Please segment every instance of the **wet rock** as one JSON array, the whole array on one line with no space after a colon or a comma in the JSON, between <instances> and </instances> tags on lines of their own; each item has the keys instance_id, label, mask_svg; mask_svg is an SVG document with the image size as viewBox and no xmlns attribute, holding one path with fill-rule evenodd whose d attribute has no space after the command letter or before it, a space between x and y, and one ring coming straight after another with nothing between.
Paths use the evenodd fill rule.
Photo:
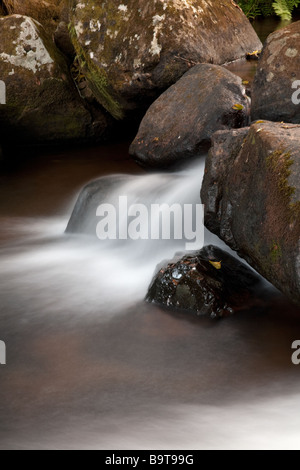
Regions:
<instances>
[{"instance_id":1,"label":"wet rock","mask_svg":"<svg viewBox=\"0 0 300 470\"><path fill-rule=\"evenodd\" d=\"M231 255L217 247L210 245L197 252L193 252L181 258L177 258L160 268L158 273L154 277L146 297L146 301L156 303L170 308L194 312L200 315L209 315L213 318L227 316L243 308L249 301L260 284L261 280L252 270Z\"/></svg>"},{"instance_id":2,"label":"wet rock","mask_svg":"<svg viewBox=\"0 0 300 470\"><path fill-rule=\"evenodd\" d=\"M205 205L205 224L209 230L216 234L251 264L256 270L295 302L300 305L300 126L296 125L270 122L257 122L247 130L217 132L213 139L213 146L207 159L205 175L201 192L202 201Z\"/></svg>"},{"instance_id":3,"label":"wet rock","mask_svg":"<svg viewBox=\"0 0 300 470\"><path fill-rule=\"evenodd\" d=\"M235 59L245 57L245 53L262 48L261 43L245 15L229 0L214 2L206 0L190 0L186 1L172 0L129 0L125 2L113 0L74 0L71 18L71 33L73 44L82 64L82 69L88 80L98 102L116 118L120 118L131 112L143 111L166 89L178 80L189 68L198 63L209 63L222 64Z\"/></svg>"},{"instance_id":4,"label":"wet rock","mask_svg":"<svg viewBox=\"0 0 300 470\"><path fill-rule=\"evenodd\" d=\"M6 91L6 105L0 106L0 122L2 134L2 143L39 143L80 141L92 138L101 138L101 134L107 130L108 121L104 114L98 114L96 122L80 97L70 77L66 62L40 24L28 17L17 15L13 15L0 18L0 33L2 39L0 45L0 60L1 80L5 83Z\"/></svg>"},{"instance_id":5,"label":"wet rock","mask_svg":"<svg viewBox=\"0 0 300 470\"><path fill-rule=\"evenodd\" d=\"M134 181L134 177L123 175L114 175L100 178L88 184L82 189L77 200L66 230L66 233L75 234L84 234L96 237L96 229L99 218L96 217L97 209L100 204L105 203L114 204L117 208L119 196L118 188L122 187L123 184L132 182ZM116 190L117 194L114 194L114 190Z\"/></svg>"},{"instance_id":6,"label":"wet rock","mask_svg":"<svg viewBox=\"0 0 300 470\"><path fill-rule=\"evenodd\" d=\"M253 120L262 119L273 121L280 121L295 123L300 123L300 78L299 74L300 66L300 20L270 35L265 43L253 85L252 96L252 114Z\"/></svg>"},{"instance_id":7,"label":"wet rock","mask_svg":"<svg viewBox=\"0 0 300 470\"><path fill-rule=\"evenodd\" d=\"M9 15L19 14L19 15L31 17L39 22L45 27L47 28L48 32L52 32L55 30L60 13L60 5L63 0L2 0L2 4L3 3Z\"/></svg>"},{"instance_id":8,"label":"wet rock","mask_svg":"<svg viewBox=\"0 0 300 470\"><path fill-rule=\"evenodd\" d=\"M140 126L139 132L130 148L130 154L143 165L154 167L165 167L178 161L198 156L205 145L210 142L212 134L218 130L243 127L249 124L250 100L245 94L245 89L240 78L221 66L202 64L195 67L184 75L181 79L158 98L149 109Z\"/></svg>"}]
</instances>

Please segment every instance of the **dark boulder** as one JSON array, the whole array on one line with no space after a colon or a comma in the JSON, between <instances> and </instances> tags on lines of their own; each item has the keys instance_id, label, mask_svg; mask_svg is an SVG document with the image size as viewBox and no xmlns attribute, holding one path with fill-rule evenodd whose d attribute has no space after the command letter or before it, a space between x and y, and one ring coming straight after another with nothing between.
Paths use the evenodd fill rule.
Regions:
<instances>
[{"instance_id":1,"label":"dark boulder","mask_svg":"<svg viewBox=\"0 0 300 470\"><path fill-rule=\"evenodd\" d=\"M266 122L257 122L249 129L219 132L213 137L213 146L207 159L205 175L201 192L202 201L205 206L205 224L209 230L216 234L251 264L256 270L295 302L300 304L300 125Z\"/></svg>"},{"instance_id":2,"label":"dark boulder","mask_svg":"<svg viewBox=\"0 0 300 470\"><path fill-rule=\"evenodd\" d=\"M113 204L116 208L118 204L119 194L118 190L125 184L129 184L134 181L134 177L123 175L114 175L112 176L106 176L93 181L85 186L80 193L77 200L66 230L66 233L75 234L84 234L96 237L97 225L99 220L96 216L97 209L100 204L105 203Z\"/></svg>"},{"instance_id":3,"label":"dark boulder","mask_svg":"<svg viewBox=\"0 0 300 470\"><path fill-rule=\"evenodd\" d=\"M244 308L251 301L261 282L260 277L244 264L234 257L217 247L210 245L199 251L191 253L181 258L177 258L161 267L154 277L146 297L146 301L156 303L170 308L194 312L200 315L208 315L213 318L227 316Z\"/></svg>"},{"instance_id":4,"label":"dark boulder","mask_svg":"<svg viewBox=\"0 0 300 470\"><path fill-rule=\"evenodd\" d=\"M139 131L130 148L130 153L137 161L146 166L153 167L166 167L181 160L199 156L202 148L209 143L213 133L218 130L243 127L249 124L250 100L245 94L245 90L241 79L226 69L220 66L206 64L202 64L195 67L184 75L181 79L158 98L149 109L140 126Z\"/></svg>"},{"instance_id":5,"label":"dark boulder","mask_svg":"<svg viewBox=\"0 0 300 470\"><path fill-rule=\"evenodd\" d=\"M264 119L272 121L300 123L300 77L299 73L300 69L300 20L270 35L267 40L264 47L253 85L252 96L252 118L255 120L260 119Z\"/></svg>"}]
</instances>

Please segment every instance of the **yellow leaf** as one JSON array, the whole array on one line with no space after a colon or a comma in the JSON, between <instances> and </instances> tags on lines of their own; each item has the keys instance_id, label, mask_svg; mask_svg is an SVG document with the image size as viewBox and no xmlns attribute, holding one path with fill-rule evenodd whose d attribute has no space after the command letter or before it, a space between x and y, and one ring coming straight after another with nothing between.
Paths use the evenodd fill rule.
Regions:
<instances>
[{"instance_id":1,"label":"yellow leaf","mask_svg":"<svg viewBox=\"0 0 300 470\"><path fill-rule=\"evenodd\" d=\"M216 262L210 261L209 259L209 262L215 269L220 270L222 267L222 261Z\"/></svg>"},{"instance_id":2,"label":"yellow leaf","mask_svg":"<svg viewBox=\"0 0 300 470\"><path fill-rule=\"evenodd\" d=\"M266 121L260 120L259 120L254 123L258 124L263 123Z\"/></svg>"},{"instance_id":3,"label":"yellow leaf","mask_svg":"<svg viewBox=\"0 0 300 470\"><path fill-rule=\"evenodd\" d=\"M249 81L247 80L243 80L242 83L244 85L248 85L249 83Z\"/></svg>"},{"instance_id":4,"label":"yellow leaf","mask_svg":"<svg viewBox=\"0 0 300 470\"><path fill-rule=\"evenodd\" d=\"M232 109L237 110L239 111L244 109L244 106L240 104L236 103L238 104L234 104L232 108Z\"/></svg>"}]
</instances>

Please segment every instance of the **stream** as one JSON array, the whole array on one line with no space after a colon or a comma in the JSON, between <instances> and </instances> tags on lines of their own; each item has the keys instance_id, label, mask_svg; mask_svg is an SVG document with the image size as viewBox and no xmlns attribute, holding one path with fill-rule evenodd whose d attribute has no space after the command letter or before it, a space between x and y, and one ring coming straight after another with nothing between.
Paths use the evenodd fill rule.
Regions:
<instances>
[{"instance_id":1,"label":"stream","mask_svg":"<svg viewBox=\"0 0 300 470\"><path fill-rule=\"evenodd\" d=\"M128 142L85 149L43 152L23 163L6 167L0 174L0 339L6 343L6 365L0 365L0 449L109 449L113 450L140 449L295 449L300 447L299 381L300 367L291 363L292 343L300 338L299 309L266 282L266 301L254 307L245 305L243 311L225 320L217 321L185 313L173 312L144 302L144 297L158 263L173 256L179 248L176 243L160 244L133 242L128 245L118 246L84 236L71 236L64 233L81 188L91 180L112 174L135 175L136 184L126 184L126 191L135 201L145 197L149 203L161 192L164 202L181 202L185 194L197 202L204 168L204 158L179 171L166 181L166 174L148 174L127 156ZM220 240L206 232L204 241L224 247ZM244 65L241 74L253 75L253 64Z\"/></svg>"}]
</instances>

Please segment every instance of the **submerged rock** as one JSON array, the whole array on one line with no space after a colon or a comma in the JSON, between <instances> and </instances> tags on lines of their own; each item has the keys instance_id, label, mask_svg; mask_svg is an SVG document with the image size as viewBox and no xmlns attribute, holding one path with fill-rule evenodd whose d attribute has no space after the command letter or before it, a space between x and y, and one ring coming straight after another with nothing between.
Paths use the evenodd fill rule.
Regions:
<instances>
[{"instance_id":1,"label":"submerged rock","mask_svg":"<svg viewBox=\"0 0 300 470\"><path fill-rule=\"evenodd\" d=\"M209 230L216 234L259 272L293 301L300 304L300 125L266 122L257 122L248 129L242 129L238 131L225 131L216 133L213 139L213 146L206 161L206 169L201 194L205 209L205 224Z\"/></svg>"},{"instance_id":2,"label":"submerged rock","mask_svg":"<svg viewBox=\"0 0 300 470\"><path fill-rule=\"evenodd\" d=\"M42 143L83 140L96 136L100 138L107 128L107 119L104 114L98 113L96 122L79 96L70 76L65 60L40 24L27 16L13 15L0 18L0 33L1 37L0 50L0 61L1 79L4 83L6 88L6 103L0 107L0 120L2 139L2 144Z\"/></svg>"},{"instance_id":3,"label":"submerged rock","mask_svg":"<svg viewBox=\"0 0 300 470\"><path fill-rule=\"evenodd\" d=\"M192 66L198 63L210 63L221 64L244 57L246 53L261 48L261 43L246 16L229 0L214 2L206 0L127 0L123 2L114 0L73 0L70 29L73 43L82 65L82 71L86 76L97 100L116 118L121 118L130 111L144 110L166 89L174 83Z\"/></svg>"},{"instance_id":4,"label":"submerged rock","mask_svg":"<svg viewBox=\"0 0 300 470\"><path fill-rule=\"evenodd\" d=\"M300 123L300 77L299 73L300 67L300 20L282 29L271 34L268 38L265 44L254 81L252 92L252 116L253 120L262 119L273 121L280 121L295 123Z\"/></svg>"},{"instance_id":5,"label":"submerged rock","mask_svg":"<svg viewBox=\"0 0 300 470\"><path fill-rule=\"evenodd\" d=\"M171 308L195 312L199 315L209 315L213 318L231 315L237 310L241 310L254 294L261 281L260 277L244 264L226 252L217 247L210 245L197 252L193 252L181 258L177 258L162 267L154 277L146 297L146 301L156 303Z\"/></svg>"},{"instance_id":6,"label":"submerged rock","mask_svg":"<svg viewBox=\"0 0 300 470\"><path fill-rule=\"evenodd\" d=\"M67 226L66 233L75 234L84 234L96 237L97 229L97 225L100 219L96 216L99 205L105 203L113 204L116 208L118 204L119 192L125 183L129 184L134 182L135 177L124 175L113 175L111 176L105 176L89 183L83 188L79 195Z\"/></svg>"},{"instance_id":7,"label":"submerged rock","mask_svg":"<svg viewBox=\"0 0 300 470\"><path fill-rule=\"evenodd\" d=\"M184 75L179 81L159 97L149 109L140 126L138 134L130 148L130 153L137 161L145 166L158 167L165 167L181 160L199 156L203 147L209 143L212 135L217 130L242 127L249 125L250 105L250 100L245 94L245 89L240 78L221 66L202 64L195 67Z\"/></svg>"}]
</instances>

